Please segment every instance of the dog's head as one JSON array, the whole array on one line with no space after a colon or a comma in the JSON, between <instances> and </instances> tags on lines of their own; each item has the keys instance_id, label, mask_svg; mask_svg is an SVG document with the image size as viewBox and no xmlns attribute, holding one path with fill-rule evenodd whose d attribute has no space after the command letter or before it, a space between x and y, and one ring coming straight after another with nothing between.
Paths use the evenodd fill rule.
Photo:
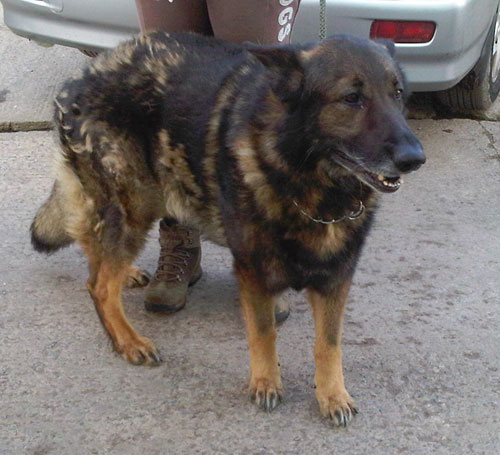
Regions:
<instances>
[{"instance_id":1,"label":"dog's head","mask_svg":"<svg viewBox=\"0 0 500 455\"><path fill-rule=\"evenodd\" d=\"M283 48L250 48L252 52L277 75L284 72L289 74L282 100L291 100L292 108L299 112L304 124L304 133L313 145L313 149L308 151L308 159L325 162L331 175L353 174L360 180L379 191L388 192L396 191L401 184L400 175L418 169L426 160L419 141L409 128L404 115L404 103L407 96L403 75L393 57L394 45L388 42L378 42L346 36L334 36L319 43L301 48L290 46ZM291 65L297 69L294 74L290 72ZM282 90L278 84L276 90Z\"/></svg>"}]
</instances>

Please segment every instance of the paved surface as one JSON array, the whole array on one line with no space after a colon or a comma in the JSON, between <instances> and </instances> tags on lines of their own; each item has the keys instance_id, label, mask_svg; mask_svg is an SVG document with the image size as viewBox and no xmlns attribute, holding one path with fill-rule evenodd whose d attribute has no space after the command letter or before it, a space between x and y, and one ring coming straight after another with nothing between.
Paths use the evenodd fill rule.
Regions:
<instances>
[{"instance_id":1,"label":"paved surface","mask_svg":"<svg viewBox=\"0 0 500 455\"><path fill-rule=\"evenodd\" d=\"M77 50L58 46L43 48L28 40L14 35L3 23L3 10L0 3L0 54L1 58L0 83L0 132L21 130L48 129L52 116L52 101L61 83L89 58Z\"/></svg>"},{"instance_id":2,"label":"paved surface","mask_svg":"<svg viewBox=\"0 0 500 455\"><path fill-rule=\"evenodd\" d=\"M245 333L228 251L204 243L204 277L190 292L188 308L172 316L159 317L144 311L140 289L125 294L126 312L138 331L154 340L166 361L157 368L133 367L113 353L86 290L86 264L79 250L73 247L46 258L31 251L28 230L33 213L47 195L51 185L51 156L56 147L51 132L38 131L0 134L0 406L0 455L91 454L149 455L172 454L398 454L498 454L500 450L500 295L499 291L500 251L500 122L423 119L411 124L424 143L429 162L394 195L386 195L355 277L345 323L344 356L346 382L361 411L349 428L335 429L320 417L313 390L313 324L304 295L291 293L292 315L279 330L279 345L286 398L272 415L257 411L246 399L245 390L249 372ZM55 85L74 69L76 51L54 48L52 58L58 60L57 78L51 72L46 50L34 47L29 56L30 66L16 63L22 53L9 47L31 45L14 37L8 46L4 44L5 31L0 28L1 53L8 47L14 60L1 66L0 91L9 90L6 101L0 103L1 120L29 122L45 118L46 108L34 109L25 117L10 117L17 112L12 106L42 106L53 93L43 82ZM6 82L25 77L28 66L46 77L35 91L22 81L16 91ZM158 256L154 234L138 263L152 271Z\"/></svg>"}]
</instances>

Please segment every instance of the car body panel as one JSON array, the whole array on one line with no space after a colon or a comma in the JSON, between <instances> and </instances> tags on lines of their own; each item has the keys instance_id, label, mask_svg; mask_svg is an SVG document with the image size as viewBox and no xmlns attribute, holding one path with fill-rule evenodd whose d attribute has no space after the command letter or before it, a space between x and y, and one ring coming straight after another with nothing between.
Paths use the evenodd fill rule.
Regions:
<instances>
[{"instance_id":1,"label":"car body panel","mask_svg":"<svg viewBox=\"0 0 500 455\"><path fill-rule=\"evenodd\" d=\"M134 0L109 0L91 1L61 0L62 8L59 12L52 9L49 1L21 0L2 0L4 11L4 22L13 32L30 39L44 43L54 43L88 50L97 51L113 47L139 31L139 23Z\"/></svg>"},{"instance_id":2,"label":"car body panel","mask_svg":"<svg viewBox=\"0 0 500 455\"><path fill-rule=\"evenodd\" d=\"M499 4L498 0L327 0L327 34L347 33L369 38L371 24L375 19L398 20L418 20L433 21L437 24L435 36L428 44L396 44L397 56L407 76L410 87L413 91L432 91L450 88L460 81L472 68L478 60L490 26ZM75 0L2 0L5 24L18 34L41 42L61 44L96 51L112 47L139 31L139 23L134 0L88 0L84 2ZM293 41L298 42L314 41L318 39L319 21L319 0L302 0L293 33Z\"/></svg>"}]
</instances>

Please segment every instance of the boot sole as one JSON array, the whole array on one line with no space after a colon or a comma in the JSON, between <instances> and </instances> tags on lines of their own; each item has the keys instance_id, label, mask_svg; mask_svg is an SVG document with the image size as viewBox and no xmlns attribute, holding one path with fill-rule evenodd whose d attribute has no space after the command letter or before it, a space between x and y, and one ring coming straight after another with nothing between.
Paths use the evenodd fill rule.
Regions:
<instances>
[{"instance_id":1,"label":"boot sole","mask_svg":"<svg viewBox=\"0 0 500 455\"><path fill-rule=\"evenodd\" d=\"M158 313L174 313L179 311L185 307L186 303L186 298L181 305L171 305L163 303L154 303L145 301L145 309L148 311ZM202 276L202 271L200 267L200 272L195 276L191 279L188 285L190 287L197 283Z\"/></svg>"}]
</instances>

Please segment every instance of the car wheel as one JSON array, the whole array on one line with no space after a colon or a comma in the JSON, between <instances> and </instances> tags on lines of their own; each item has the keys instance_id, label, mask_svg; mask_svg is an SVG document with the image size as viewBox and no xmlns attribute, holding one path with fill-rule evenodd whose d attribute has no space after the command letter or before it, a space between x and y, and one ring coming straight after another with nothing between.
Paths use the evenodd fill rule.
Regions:
<instances>
[{"instance_id":1,"label":"car wheel","mask_svg":"<svg viewBox=\"0 0 500 455\"><path fill-rule=\"evenodd\" d=\"M500 8L499 8L493 21L487 36L480 58L474 67L466 77L455 86L450 89L437 93L438 99L444 104L450 107L454 108L470 110L483 110L489 108L496 99L500 90Z\"/></svg>"}]
</instances>

